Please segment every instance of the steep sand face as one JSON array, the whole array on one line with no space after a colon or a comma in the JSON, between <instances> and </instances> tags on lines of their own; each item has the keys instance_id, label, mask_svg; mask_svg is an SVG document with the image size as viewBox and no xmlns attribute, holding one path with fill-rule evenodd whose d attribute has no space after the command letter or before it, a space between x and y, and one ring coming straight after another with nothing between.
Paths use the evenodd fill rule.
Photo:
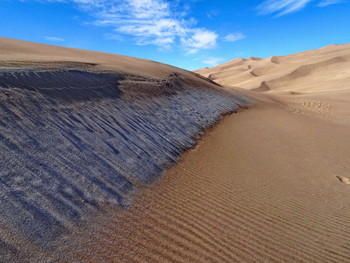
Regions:
<instances>
[{"instance_id":1,"label":"steep sand face","mask_svg":"<svg viewBox=\"0 0 350 263\"><path fill-rule=\"evenodd\" d=\"M242 87L266 91L261 92L229 87L236 95L229 95L220 88L190 73L166 65L143 61L151 69L137 68L139 60L121 57L123 66L112 64L118 61L117 57L83 51L84 57L79 59L72 49L37 46L52 51L56 58L51 62L32 44L16 47L10 61L3 57L0 81L1 120L0 143L2 156L0 176L0 262L211 262L320 262L350 262L350 205L350 194L350 138L350 93L347 86L340 87L347 75L344 65L345 49L335 46L294 55L293 62L285 57L239 59L223 64L223 72L213 71L209 73L231 79L230 70L233 63L237 76L230 80L245 83ZM173 163L182 150L193 145L202 127L209 127L224 113L248 102L246 95L257 103L248 109L226 117L200 140L196 147L190 150L153 187L145 187L142 179L153 178L154 173L145 173L162 164ZM110 197L121 197L123 201L130 201L131 189L143 189L128 206L124 207ZM338 68L331 75L338 77L329 82L320 81L317 87L311 82L321 78L334 67ZM45 178L46 185L38 184L38 178ZM89 192L100 198L93 203ZM15 46L24 43L4 39ZM93 62L94 55L101 59L101 64ZM87 207L92 207L90 214L83 214ZM287 83L284 89L277 85L283 82ZM44 129L40 121L49 126L49 130ZM41 63L31 61L31 56L35 57ZM69 60L70 55L76 56L76 60ZM300 85L289 84L301 80ZM103 60L111 59L110 65ZM134 74L139 69L142 75ZM26 58L19 63L21 56Z\"/></svg>"},{"instance_id":2,"label":"steep sand face","mask_svg":"<svg viewBox=\"0 0 350 263\"><path fill-rule=\"evenodd\" d=\"M196 72L217 82L223 85L235 86L247 89L255 89L258 91L281 92L299 92L308 93L313 92L341 90L345 89L350 81L350 43L343 45L331 45L323 48L285 56L275 56L264 59L251 58L245 59L235 59L218 66L207 69L201 69Z\"/></svg>"},{"instance_id":3,"label":"steep sand face","mask_svg":"<svg viewBox=\"0 0 350 263\"><path fill-rule=\"evenodd\" d=\"M350 122L337 122L319 118L317 113L304 114L288 110L289 101L275 95L269 96L248 92L258 103L246 111L226 117L207 134L202 139L195 148L186 153L179 163L169 171L161 182L144 193L131 209L116 212L111 210L101 217L91 220L90 228L77 230L76 239L58 253L80 262L273 262L290 262L350 262L350 234L349 230L350 205L349 171L350 145L349 132Z\"/></svg>"},{"instance_id":4,"label":"steep sand face","mask_svg":"<svg viewBox=\"0 0 350 263\"><path fill-rule=\"evenodd\" d=\"M235 111L250 101L243 96L227 92L221 87L193 73L158 63L132 58L50 46L0 38L0 45L2 53L0 61L0 198L0 262L50 262L49 252L61 246L76 226L82 224L88 215L97 216L106 204L112 211L131 205L134 196L143 188L157 181L168 167L175 163L185 150L194 146L205 128L211 127L224 115ZM40 251L47 255L39 260Z\"/></svg>"}]
</instances>

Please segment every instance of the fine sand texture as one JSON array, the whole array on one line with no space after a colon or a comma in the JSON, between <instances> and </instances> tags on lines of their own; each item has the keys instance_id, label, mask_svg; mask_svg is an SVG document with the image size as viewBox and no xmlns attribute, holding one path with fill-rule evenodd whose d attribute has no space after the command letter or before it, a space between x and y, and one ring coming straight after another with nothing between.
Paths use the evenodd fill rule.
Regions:
<instances>
[{"instance_id":1,"label":"fine sand texture","mask_svg":"<svg viewBox=\"0 0 350 263\"><path fill-rule=\"evenodd\" d=\"M226 117L200 140L196 147L187 152L175 167L170 169L162 181L153 187L145 190L141 198L130 208L116 211L105 207L107 211L98 218L91 219L88 228L81 228L74 234L77 238L69 241L67 246L57 253L78 262L260 262L345 262L350 262L350 204L350 189L348 184L350 176L350 139L349 135L350 123L334 122L315 116L288 111L288 100L283 100L279 97L246 92L258 102L245 111Z\"/></svg>"},{"instance_id":2,"label":"fine sand texture","mask_svg":"<svg viewBox=\"0 0 350 263\"><path fill-rule=\"evenodd\" d=\"M349 72L346 67L348 45L334 46L284 57L272 57L270 62L277 66L255 72L245 79L237 72L237 82L226 72L232 86L220 87L201 76L180 69L154 62L109 54L57 47L0 38L0 180L0 262L115 262L120 263L187 262L306 262L350 262L350 118L350 92L348 82ZM321 63L308 74L299 72L298 85L293 84L294 78L285 78L299 67ZM333 77L339 70L338 81L324 80L313 86L311 76L315 81L334 68ZM293 56L303 61L286 70L283 60ZM285 77L283 88L275 88L269 81ZM243 66L246 60L238 59L226 66ZM263 62L260 58L249 58L251 64ZM222 119L222 115L237 112Z\"/></svg>"},{"instance_id":3,"label":"fine sand texture","mask_svg":"<svg viewBox=\"0 0 350 263\"><path fill-rule=\"evenodd\" d=\"M224 115L236 111L250 100L242 95L232 93L194 73L154 62L109 54L50 46L2 38L0 42L0 184L0 262L51 262L50 253L61 246L77 225L86 225L85 218L98 216L104 206L109 205L109 211L132 205L133 198L139 194L139 190L154 183L161 178L164 171L176 162L184 151L194 146L198 138Z\"/></svg>"},{"instance_id":4,"label":"fine sand texture","mask_svg":"<svg viewBox=\"0 0 350 263\"><path fill-rule=\"evenodd\" d=\"M306 88L312 81L306 78L296 86L287 83L290 90L270 92L248 91L240 88L226 87L253 98L257 103L245 111L226 117L200 140L196 147L185 154L175 167L170 169L162 181L153 187L145 190L141 198L131 207L122 211L110 210L100 217L90 220L90 232L83 228L77 230L76 239L70 241L77 249L73 251L67 246L57 253L82 262L278 262L350 262L350 204L350 161L350 106L349 85L344 80L350 76L348 69L339 63L342 82L322 81L310 88ZM344 55L342 47L331 46L317 51L310 51L303 54L330 52L335 57ZM315 63L302 55L298 55L303 62ZM251 88L260 83L252 78ZM320 70L331 69L327 63ZM276 67L276 76L283 70ZM249 60L260 62L256 57ZM333 71L332 75L336 76L338 71ZM321 73L315 79L324 77ZM277 62L276 56L272 61ZM339 52L332 50L339 48Z\"/></svg>"}]
</instances>

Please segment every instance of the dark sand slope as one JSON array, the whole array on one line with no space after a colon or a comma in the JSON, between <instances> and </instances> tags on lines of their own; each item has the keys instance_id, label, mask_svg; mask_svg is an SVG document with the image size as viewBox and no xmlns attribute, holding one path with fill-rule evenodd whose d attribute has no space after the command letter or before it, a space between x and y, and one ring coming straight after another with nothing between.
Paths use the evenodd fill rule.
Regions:
<instances>
[{"instance_id":1,"label":"dark sand slope","mask_svg":"<svg viewBox=\"0 0 350 263\"><path fill-rule=\"evenodd\" d=\"M346 263L350 262L350 186L340 181L336 176L350 177L350 141L349 136L350 124L333 123L315 116L307 116L289 111L286 107L287 103L276 102L277 97L268 98L264 96L258 96L258 104L243 112L226 117L174 166L159 184L145 192L141 200L132 207L118 213L111 211L101 217L91 220L90 228L78 231L74 247L71 242L61 254L77 262L225 262L263 262Z\"/></svg>"},{"instance_id":2,"label":"dark sand slope","mask_svg":"<svg viewBox=\"0 0 350 263\"><path fill-rule=\"evenodd\" d=\"M349 124L330 125L327 121L291 112L272 101L262 97L261 101L255 106L239 114L226 117L208 134L173 167L162 181L144 194L142 199L132 208L119 213L111 212L93 222L88 232L85 228L79 232L74 251L68 246L63 254L79 262L257 262L306 262L350 262L350 208L349 204L350 194L349 186L339 181L336 176L348 176L350 168L349 161L350 155Z\"/></svg>"},{"instance_id":3,"label":"dark sand slope","mask_svg":"<svg viewBox=\"0 0 350 263\"><path fill-rule=\"evenodd\" d=\"M193 146L205 128L210 127L225 114L235 111L250 100L241 95L234 95L192 73L158 63L102 53L55 47L1 38L0 43L0 184L0 262L56 262L62 255L52 252L60 248L77 224L85 227L84 220L87 215L97 216L100 209L113 210L130 205L132 196L140 187L148 185L157 180L164 170L174 163L185 150ZM141 63L143 70L136 75ZM105 58L108 62L99 64Z\"/></svg>"}]
</instances>

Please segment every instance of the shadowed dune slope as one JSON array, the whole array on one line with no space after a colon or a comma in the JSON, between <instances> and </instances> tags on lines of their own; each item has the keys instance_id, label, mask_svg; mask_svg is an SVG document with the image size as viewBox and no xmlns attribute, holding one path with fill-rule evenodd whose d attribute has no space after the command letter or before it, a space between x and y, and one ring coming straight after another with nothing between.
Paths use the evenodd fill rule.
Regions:
<instances>
[{"instance_id":1,"label":"shadowed dune slope","mask_svg":"<svg viewBox=\"0 0 350 263\"><path fill-rule=\"evenodd\" d=\"M110 210L98 218L92 218L88 228L77 229L74 240L57 253L61 258L78 262L160 262L175 262L179 263L198 262L210 262L231 263L235 262L314 263L350 263L350 205L349 170L350 148L349 123L331 123L326 119L321 119L285 110L287 104L282 106L275 96L250 92L251 97L255 95L257 103L246 111L226 117L200 140L197 146L186 153L178 163L168 171L167 176L151 189L146 189L142 198L132 208L117 212Z\"/></svg>"},{"instance_id":2,"label":"shadowed dune slope","mask_svg":"<svg viewBox=\"0 0 350 263\"><path fill-rule=\"evenodd\" d=\"M210 127L224 115L233 112L250 101L244 96L227 92L196 74L158 63L129 57L58 47L0 38L0 192L0 262L23 262L43 252L52 250L57 242L65 237L75 225L82 223L86 215L97 213L105 204L115 208L127 206L131 202L133 194L141 187L149 185L158 179L164 170L174 163L185 150L193 146L205 128Z\"/></svg>"},{"instance_id":3,"label":"shadowed dune slope","mask_svg":"<svg viewBox=\"0 0 350 263\"><path fill-rule=\"evenodd\" d=\"M347 87L350 80L350 44L332 45L322 48L285 56L275 56L264 59L255 58L241 59L235 59L212 68L206 68L194 71L223 85L234 86L247 89L254 89L258 91L281 92L299 92L308 93L313 92L341 90Z\"/></svg>"}]
</instances>

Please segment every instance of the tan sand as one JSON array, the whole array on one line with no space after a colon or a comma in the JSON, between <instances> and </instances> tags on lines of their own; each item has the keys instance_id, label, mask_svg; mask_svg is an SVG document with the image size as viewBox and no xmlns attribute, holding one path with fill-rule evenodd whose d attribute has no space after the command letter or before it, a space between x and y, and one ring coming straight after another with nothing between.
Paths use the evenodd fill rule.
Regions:
<instances>
[{"instance_id":1,"label":"tan sand","mask_svg":"<svg viewBox=\"0 0 350 263\"><path fill-rule=\"evenodd\" d=\"M205 79L197 74L159 63L115 55L80 50L68 49L0 38L3 61L0 61L0 189L0 262L50 262L47 256L39 260L39 250L47 255L58 247L78 224L82 224L87 216L98 214L105 203L110 203L110 210L133 204L133 197L143 188L159 180L166 169L175 164L185 150L194 146L204 129L211 127L224 115L238 110L248 99L238 94L234 95L227 92L220 86ZM38 55L46 54L45 60L38 61ZM67 57L70 61L62 60L58 53ZM85 62L87 58L94 59L95 63ZM98 61L110 59L111 64ZM6 61L6 49L9 53ZM17 56L16 61L10 59Z\"/></svg>"},{"instance_id":2,"label":"tan sand","mask_svg":"<svg viewBox=\"0 0 350 263\"><path fill-rule=\"evenodd\" d=\"M349 202L350 194L350 136L350 93L347 81L350 77L347 60L336 57L348 57L350 45L340 46L330 46L323 49L284 57L273 57L268 59L277 66L262 68L262 64L269 64L268 60L250 59L246 60L238 59L211 69L204 69L196 72L204 75L217 73L218 79L212 77L215 81L253 89L259 87L262 81L279 78L286 82L283 88L267 87L268 93L251 92L243 89L231 88L249 96L258 102L248 110L227 117L213 129L167 173L162 181L151 189L147 189L134 206L127 210L115 212L111 211L97 220L90 232L81 231L82 238L75 241L82 250L75 251L74 255L82 261L127 262L350 262ZM231 74L231 64L235 64L237 76ZM254 63L261 65L253 69ZM247 68L254 73L244 72ZM240 76L249 73L249 77Z\"/></svg>"},{"instance_id":3,"label":"tan sand","mask_svg":"<svg viewBox=\"0 0 350 263\"><path fill-rule=\"evenodd\" d=\"M74 255L80 260L88 262L350 262L349 206L350 190L348 183L350 176L350 150L349 124L340 124L308 115L293 113L276 101L276 97L269 97L252 94L259 102L248 110L227 117L205 136L194 149L185 154L181 161L169 171L161 182L151 189L146 190L135 206L123 211L109 211L106 215L99 218L90 231L81 231Z\"/></svg>"},{"instance_id":4,"label":"tan sand","mask_svg":"<svg viewBox=\"0 0 350 263\"><path fill-rule=\"evenodd\" d=\"M51 256L67 242L77 226L83 224L88 216L94 217L99 215L103 206L109 204L107 211L133 205L133 197L146 187L159 180L166 169L175 164L184 151L194 146L205 129L211 127L224 115L236 111L250 100L243 96L231 94L215 83L210 82L197 74L159 63L110 54L55 47L15 40L0 39L1 54L0 67L0 215L0 262L57 262Z\"/></svg>"},{"instance_id":5,"label":"tan sand","mask_svg":"<svg viewBox=\"0 0 350 263\"><path fill-rule=\"evenodd\" d=\"M153 61L138 58L123 56L115 54L78 49L43 44L0 37L0 66L11 66L15 67L22 66L36 66L41 65L44 67L81 68L86 68L92 70L99 70L118 71L151 76L156 77L164 77L175 71L187 75L187 71L168 65Z\"/></svg>"},{"instance_id":6,"label":"tan sand","mask_svg":"<svg viewBox=\"0 0 350 263\"><path fill-rule=\"evenodd\" d=\"M350 191L349 184L350 174L349 97L347 64L349 45L327 47L321 50L294 55L295 60L288 57L274 57L264 60L253 58L246 60L238 59L231 63L226 63L216 70L211 69L210 74L224 75L222 79L211 77L222 83L250 89L259 88L264 80L267 84L259 90L270 90L263 93L231 88L254 99L258 102L248 109L226 117L200 140L196 147L185 154L175 167L170 169L159 183L150 188L145 188L130 207L123 209L107 203L99 215L94 215L58 244L56 253L42 251L42 261L65 262L279 262L350 262ZM167 66L157 67L153 63L133 60L136 64L132 70L148 73L141 64L154 65L154 75L168 74ZM69 49L57 49L55 56L61 61L69 60ZM111 61L99 67L104 70L112 66L112 59L96 53L98 59ZM11 56L13 64L21 57L19 49ZM238 76L224 71L229 69L233 63ZM85 63L94 63L94 59L83 53ZM42 62L46 60L43 53L34 57ZM335 76L337 81L329 79L325 82L323 76ZM275 83L287 83L281 87ZM333 57L343 57L339 61Z\"/></svg>"},{"instance_id":7,"label":"tan sand","mask_svg":"<svg viewBox=\"0 0 350 263\"><path fill-rule=\"evenodd\" d=\"M331 45L320 49L307 51L295 54L284 56L275 56L264 59L252 58L244 59L238 58L215 67L202 69L195 71L223 85L235 86L247 89L257 89L260 91L283 92L296 92L311 93L315 92L341 90L346 89L350 80L350 43L343 45Z\"/></svg>"}]
</instances>

